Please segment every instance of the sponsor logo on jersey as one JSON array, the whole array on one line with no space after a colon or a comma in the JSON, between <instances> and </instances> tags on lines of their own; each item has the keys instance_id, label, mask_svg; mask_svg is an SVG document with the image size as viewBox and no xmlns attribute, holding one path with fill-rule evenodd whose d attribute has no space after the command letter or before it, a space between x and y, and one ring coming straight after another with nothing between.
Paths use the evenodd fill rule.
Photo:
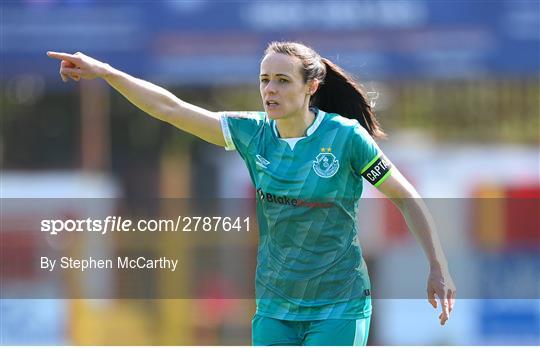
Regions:
<instances>
[{"instance_id":1,"label":"sponsor logo on jersey","mask_svg":"<svg viewBox=\"0 0 540 348\"><path fill-rule=\"evenodd\" d=\"M322 148L321 150L322 152L318 154L313 162L313 168L316 174L320 177L325 178L329 178L335 175L339 168L339 162L335 156L330 152L332 148Z\"/></svg>"},{"instance_id":2,"label":"sponsor logo on jersey","mask_svg":"<svg viewBox=\"0 0 540 348\"><path fill-rule=\"evenodd\" d=\"M257 165L261 167L266 169L270 162L260 155L256 155L256 161L255 161Z\"/></svg>"},{"instance_id":3,"label":"sponsor logo on jersey","mask_svg":"<svg viewBox=\"0 0 540 348\"><path fill-rule=\"evenodd\" d=\"M363 177L372 184L375 185L391 170L391 164L382 154L375 162L362 173Z\"/></svg>"},{"instance_id":4,"label":"sponsor logo on jersey","mask_svg":"<svg viewBox=\"0 0 540 348\"><path fill-rule=\"evenodd\" d=\"M328 208L334 205L332 202L311 202L300 199L288 197L284 195L281 196L270 193L265 192L260 188L258 188L257 191L258 196L261 201L266 201L270 203L274 203L283 205L287 205L295 207L303 207L324 208Z\"/></svg>"}]
</instances>

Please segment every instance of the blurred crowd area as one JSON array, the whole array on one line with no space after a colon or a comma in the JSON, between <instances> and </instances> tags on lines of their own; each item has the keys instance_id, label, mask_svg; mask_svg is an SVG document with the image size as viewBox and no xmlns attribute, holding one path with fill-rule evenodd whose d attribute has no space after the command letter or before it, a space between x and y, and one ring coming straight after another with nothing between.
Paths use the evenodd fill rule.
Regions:
<instances>
[{"instance_id":1,"label":"blurred crowd area","mask_svg":"<svg viewBox=\"0 0 540 348\"><path fill-rule=\"evenodd\" d=\"M189 236L138 238L123 237L81 241L60 247L40 233L35 218L45 210L56 216L85 216L86 211L68 198L109 198L100 208L104 215L157 216L176 213L155 202L157 198L218 199L226 205L238 198L254 199L255 193L240 157L145 115L102 81L60 82L58 62L47 58L45 51L84 52L131 74L159 84L184 100L211 110L263 110L258 89L258 66L266 44L273 40L303 41L353 74L373 101L380 124L389 136L378 144L429 202L459 290L465 289L446 328L437 327L437 315L422 297L394 292L384 295L385 289L424 287L428 265L396 210L365 184L366 209L359 212L360 238L373 282L374 314L369 345L540 344L540 306L538 298L540 231L538 224L540 116L540 3L534 0L452 1L270 1L236 2L190 1L121 2L52 1L2 1L0 165L2 169L2 210L2 290L47 288L53 295L1 297L0 344L181 345L249 345L251 318L256 307L253 298L226 299L229 289L244 282L230 280L243 274L251 282L256 263L257 231L245 238ZM183 271L174 277L136 278L120 273L112 276L76 274L52 279L37 268L41 254L60 251L74 256L130 254L145 255L178 254ZM30 200L55 198L31 213L26 204L11 204L14 198ZM104 298L87 299L85 289L106 288ZM168 298L162 292L181 287L186 298ZM137 288L138 300L121 296ZM58 292L70 299L58 299Z\"/></svg>"}]
</instances>

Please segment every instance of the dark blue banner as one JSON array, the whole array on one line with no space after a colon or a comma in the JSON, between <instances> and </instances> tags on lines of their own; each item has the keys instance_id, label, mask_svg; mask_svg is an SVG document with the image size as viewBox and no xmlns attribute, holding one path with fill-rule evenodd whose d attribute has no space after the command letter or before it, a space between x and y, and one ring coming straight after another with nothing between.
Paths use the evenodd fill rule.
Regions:
<instances>
[{"instance_id":1,"label":"dark blue banner","mask_svg":"<svg viewBox=\"0 0 540 348\"><path fill-rule=\"evenodd\" d=\"M386 79L508 77L538 76L540 56L540 3L534 0L444 1L403 0L397 1L203 1L50 1L32 1L2 2L2 74L4 78L31 71L56 78L55 63L47 59L44 53L48 50L72 52L81 51L136 75L172 84L256 82L259 60L267 43L272 40L298 40L312 46L322 54L363 79Z\"/></svg>"}]
</instances>

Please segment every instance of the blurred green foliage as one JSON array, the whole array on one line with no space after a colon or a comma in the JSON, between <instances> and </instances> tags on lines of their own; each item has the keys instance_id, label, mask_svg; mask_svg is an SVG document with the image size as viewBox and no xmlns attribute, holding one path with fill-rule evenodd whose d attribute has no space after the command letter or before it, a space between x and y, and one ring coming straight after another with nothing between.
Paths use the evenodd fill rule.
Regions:
<instances>
[{"instance_id":1,"label":"blurred green foliage","mask_svg":"<svg viewBox=\"0 0 540 348\"><path fill-rule=\"evenodd\" d=\"M468 142L536 144L540 141L540 85L538 79L528 80L495 80L398 82L389 86L389 99L386 109L379 112L380 121L390 134L401 129L418 129L429 134L439 141L458 142Z\"/></svg>"}]
</instances>

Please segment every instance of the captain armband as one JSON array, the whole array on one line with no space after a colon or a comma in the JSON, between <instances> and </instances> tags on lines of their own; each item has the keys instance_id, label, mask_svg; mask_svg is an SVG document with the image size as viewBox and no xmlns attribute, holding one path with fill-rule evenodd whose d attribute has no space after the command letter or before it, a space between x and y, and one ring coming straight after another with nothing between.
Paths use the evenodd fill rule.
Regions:
<instances>
[{"instance_id":1,"label":"captain armband","mask_svg":"<svg viewBox=\"0 0 540 348\"><path fill-rule=\"evenodd\" d=\"M374 159L367 164L361 172L362 177L363 177L369 182L376 187L380 185L390 176L391 172L392 165L388 159L380 152Z\"/></svg>"}]
</instances>

